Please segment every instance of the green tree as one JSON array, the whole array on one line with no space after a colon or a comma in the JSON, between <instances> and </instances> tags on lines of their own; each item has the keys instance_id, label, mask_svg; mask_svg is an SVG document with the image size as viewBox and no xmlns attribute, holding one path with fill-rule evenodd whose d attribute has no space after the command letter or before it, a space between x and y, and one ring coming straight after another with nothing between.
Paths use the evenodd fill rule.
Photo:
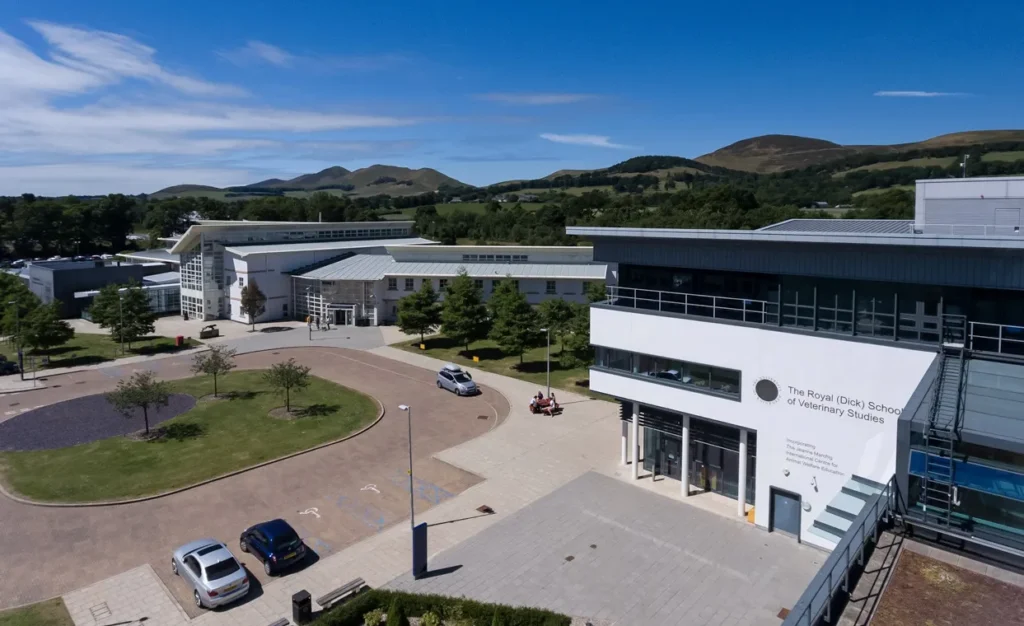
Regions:
<instances>
[{"instance_id":1,"label":"green tree","mask_svg":"<svg viewBox=\"0 0 1024 626\"><path fill-rule=\"evenodd\" d=\"M602 302L608 299L606 286L604 282L587 283L588 284L585 290L585 295L588 303Z\"/></svg>"},{"instance_id":2,"label":"green tree","mask_svg":"<svg viewBox=\"0 0 1024 626\"><path fill-rule=\"evenodd\" d=\"M100 290L89 309L93 321L103 328L109 329L112 340L121 343L126 343L130 351L132 343L153 333L155 329L156 314L151 311L148 296L139 283L133 280L127 286L107 285Z\"/></svg>"},{"instance_id":3,"label":"green tree","mask_svg":"<svg viewBox=\"0 0 1024 626\"><path fill-rule=\"evenodd\" d=\"M14 346L19 350L26 344L24 337L27 328L25 322L40 305L38 297L30 291L27 285L17 276L0 271L0 303L3 313L0 323L3 333Z\"/></svg>"},{"instance_id":4,"label":"green tree","mask_svg":"<svg viewBox=\"0 0 1024 626\"><path fill-rule=\"evenodd\" d=\"M166 382L157 380L154 371L142 371L134 374L130 377L119 381L115 390L106 396L111 405L128 418L135 417L135 409L141 409L145 424L145 434L149 434L148 412L152 408L169 404L170 390Z\"/></svg>"},{"instance_id":5,"label":"green tree","mask_svg":"<svg viewBox=\"0 0 1024 626\"><path fill-rule=\"evenodd\" d=\"M416 292L401 299L398 304L398 328L408 334L419 333L421 343L425 334L441 323L441 308L438 302L438 294L433 290L431 279L423 279L421 288Z\"/></svg>"},{"instance_id":6,"label":"green tree","mask_svg":"<svg viewBox=\"0 0 1024 626\"><path fill-rule=\"evenodd\" d=\"M293 389L297 390L305 388L310 384L310 367L297 364L293 357L286 361L277 363L264 373L263 377L266 383L279 392L284 394L286 402L286 412L290 412L290 395Z\"/></svg>"},{"instance_id":7,"label":"green tree","mask_svg":"<svg viewBox=\"0 0 1024 626\"><path fill-rule=\"evenodd\" d=\"M589 305L573 304L573 315L567 327L562 350L559 356L560 363L566 368L570 368L588 365L593 361L593 349L590 343L590 310Z\"/></svg>"},{"instance_id":8,"label":"green tree","mask_svg":"<svg viewBox=\"0 0 1024 626\"><path fill-rule=\"evenodd\" d=\"M74 336L74 329L60 317L61 304L58 300L46 305L41 305L29 314L22 324L23 343L37 350L47 350L64 344Z\"/></svg>"},{"instance_id":9,"label":"green tree","mask_svg":"<svg viewBox=\"0 0 1024 626\"><path fill-rule=\"evenodd\" d=\"M254 279L251 279L249 283L241 289L241 296L240 309L242 314L248 317L249 321L252 326L252 330L255 330L255 319L265 312L265 306L267 299Z\"/></svg>"},{"instance_id":10,"label":"green tree","mask_svg":"<svg viewBox=\"0 0 1024 626\"><path fill-rule=\"evenodd\" d=\"M387 617L386 626L409 626L410 623L404 606L396 595L392 600L387 612Z\"/></svg>"},{"instance_id":11,"label":"green tree","mask_svg":"<svg viewBox=\"0 0 1024 626\"><path fill-rule=\"evenodd\" d=\"M556 337L561 347L564 334L575 313L574 309L571 303L559 298L554 298L541 302L537 309L540 326L549 329L552 335Z\"/></svg>"},{"instance_id":12,"label":"green tree","mask_svg":"<svg viewBox=\"0 0 1024 626\"><path fill-rule=\"evenodd\" d=\"M482 301L482 295L464 268L460 268L458 275L450 282L447 288L441 314L442 334L469 350L470 343L486 336L487 320L487 310Z\"/></svg>"},{"instance_id":13,"label":"green tree","mask_svg":"<svg viewBox=\"0 0 1024 626\"><path fill-rule=\"evenodd\" d=\"M234 360L237 351L221 345L214 345L207 351L198 353L194 356L191 371L197 375L203 374L213 376L214 398L218 394L217 381L218 376L229 372L236 367Z\"/></svg>"},{"instance_id":14,"label":"green tree","mask_svg":"<svg viewBox=\"0 0 1024 626\"><path fill-rule=\"evenodd\" d=\"M520 293L513 280L507 279L500 282L492 294L488 304L491 314L491 326L489 337L496 342L504 354L519 355L519 363L523 364L523 353L537 341L538 333L538 314L529 303L524 294Z\"/></svg>"}]
</instances>

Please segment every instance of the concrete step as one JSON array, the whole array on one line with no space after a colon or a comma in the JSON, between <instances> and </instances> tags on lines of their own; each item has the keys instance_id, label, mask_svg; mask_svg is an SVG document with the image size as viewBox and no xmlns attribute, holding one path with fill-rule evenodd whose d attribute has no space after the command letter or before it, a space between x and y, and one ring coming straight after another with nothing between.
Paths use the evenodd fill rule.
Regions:
<instances>
[{"instance_id":1,"label":"concrete step","mask_svg":"<svg viewBox=\"0 0 1024 626\"><path fill-rule=\"evenodd\" d=\"M839 514L843 517L847 517L852 520L861 512L865 504L864 500L843 492L839 492L828 505L827 510L830 508L843 512Z\"/></svg>"},{"instance_id":2,"label":"concrete step","mask_svg":"<svg viewBox=\"0 0 1024 626\"><path fill-rule=\"evenodd\" d=\"M842 537L829 530L812 525L809 529L808 532L826 540L831 544L829 548L834 548L841 541Z\"/></svg>"},{"instance_id":3,"label":"concrete step","mask_svg":"<svg viewBox=\"0 0 1024 626\"><path fill-rule=\"evenodd\" d=\"M841 537L845 534L852 524L851 520L844 518L825 509L814 521L814 526L823 527Z\"/></svg>"}]
</instances>

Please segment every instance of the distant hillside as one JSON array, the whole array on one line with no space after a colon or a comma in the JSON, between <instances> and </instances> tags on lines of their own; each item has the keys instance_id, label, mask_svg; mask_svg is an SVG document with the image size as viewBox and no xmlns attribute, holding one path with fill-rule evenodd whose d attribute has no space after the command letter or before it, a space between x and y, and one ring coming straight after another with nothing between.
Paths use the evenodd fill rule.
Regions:
<instances>
[{"instance_id":1,"label":"distant hillside","mask_svg":"<svg viewBox=\"0 0 1024 626\"><path fill-rule=\"evenodd\" d=\"M282 195L303 196L319 190L356 197L370 196L383 194L396 197L416 195L436 191L443 186L452 187L466 187L464 183L429 168L415 169L385 165L373 165L366 168L350 171L337 165L315 173L306 174L287 180L273 178L249 185L222 189L199 185L178 185L166 188L154 193L150 197L159 198L181 196L206 196L220 199L254 197L269 195Z\"/></svg>"},{"instance_id":2,"label":"distant hillside","mask_svg":"<svg viewBox=\"0 0 1024 626\"><path fill-rule=\"evenodd\" d=\"M948 134L913 143L886 145L842 145L820 139L787 135L765 135L739 141L697 158L700 163L748 172L772 173L820 165L856 155L868 154L889 155L920 150L930 150L949 147L1016 142L1024 141L1024 130L994 130L990 131L970 131Z\"/></svg>"}]
</instances>

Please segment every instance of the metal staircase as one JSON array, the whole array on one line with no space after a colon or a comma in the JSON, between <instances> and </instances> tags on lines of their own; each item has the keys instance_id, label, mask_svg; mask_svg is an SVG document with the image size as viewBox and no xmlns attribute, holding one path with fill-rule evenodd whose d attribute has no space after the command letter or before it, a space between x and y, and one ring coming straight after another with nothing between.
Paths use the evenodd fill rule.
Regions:
<instances>
[{"instance_id":1,"label":"metal staircase","mask_svg":"<svg viewBox=\"0 0 1024 626\"><path fill-rule=\"evenodd\" d=\"M966 352L962 344L945 343L940 354L939 375L936 382L928 424L924 432L924 444L926 456L926 466L921 485L922 491L918 502L923 506L924 520L938 526L949 527L955 524L951 514L955 499L954 474L954 454L960 438L966 380Z\"/></svg>"}]
</instances>

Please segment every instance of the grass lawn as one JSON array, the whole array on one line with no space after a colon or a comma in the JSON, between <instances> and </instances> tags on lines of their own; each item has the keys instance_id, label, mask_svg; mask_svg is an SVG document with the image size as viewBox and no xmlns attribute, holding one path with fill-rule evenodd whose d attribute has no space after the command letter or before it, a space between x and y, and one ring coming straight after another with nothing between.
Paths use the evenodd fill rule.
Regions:
<instances>
[{"instance_id":1,"label":"grass lawn","mask_svg":"<svg viewBox=\"0 0 1024 626\"><path fill-rule=\"evenodd\" d=\"M862 171L870 171L896 169L906 167L947 167L953 164L960 157L921 157L923 158L912 159L901 161L887 161L875 163L839 172L832 175L833 178L841 177L851 172Z\"/></svg>"},{"instance_id":2,"label":"grass lawn","mask_svg":"<svg viewBox=\"0 0 1024 626\"><path fill-rule=\"evenodd\" d=\"M891 185L893 186L882 188L871 188L856 192L853 195L854 198L861 195L865 195L883 193L892 190L897 189L909 191L915 191L915 185Z\"/></svg>"},{"instance_id":3,"label":"grass lawn","mask_svg":"<svg viewBox=\"0 0 1024 626\"><path fill-rule=\"evenodd\" d=\"M61 599L57 598L21 608L0 612L0 626L73 626L73 622Z\"/></svg>"},{"instance_id":4,"label":"grass lawn","mask_svg":"<svg viewBox=\"0 0 1024 626\"><path fill-rule=\"evenodd\" d=\"M72 340L64 345L45 351L26 350L25 370L29 372L32 368L28 356L36 356L35 369L71 367L96 364L126 357L174 352L179 350L174 344L174 338L158 336L147 337L131 344L131 349L122 355L120 344L112 340L109 334L94 334L76 333ZM186 338L186 345L183 349L199 346L199 342ZM49 364L44 365L40 357L49 356ZM9 356L13 361L17 356Z\"/></svg>"},{"instance_id":5,"label":"grass lawn","mask_svg":"<svg viewBox=\"0 0 1024 626\"><path fill-rule=\"evenodd\" d=\"M981 161L1007 161L1011 162L1020 160L1024 160L1024 151L999 151L982 154Z\"/></svg>"},{"instance_id":6,"label":"grass lawn","mask_svg":"<svg viewBox=\"0 0 1024 626\"><path fill-rule=\"evenodd\" d=\"M346 436L373 421L378 413L378 404L366 395L314 376L309 387L292 395L292 407L306 407L310 414L293 420L281 420L268 416L270 410L284 405L283 396L270 390L262 380L263 370L236 371L218 378L219 394L236 393L234 398L198 403L195 408L160 425L174 428L177 437L145 442L117 437L57 450L0 453L6 483L25 496L38 500L68 502L121 499L151 494L184 486ZM170 382L173 391L200 398L212 393L212 377L199 377Z\"/></svg>"},{"instance_id":7,"label":"grass lawn","mask_svg":"<svg viewBox=\"0 0 1024 626\"><path fill-rule=\"evenodd\" d=\"M425 341L426 350L420 350L418 341L401 343L396 346L407 351L421 353L444 361L457 363L471 369L478 369L527 381L537 384L539 390L546 391L546 346L531 349L523 355L523 364L519 365L519 357L504 355L491 340L472 342L470 352L465 352L464 346L457 346L451 340L444 337L428 337ZM553 336L551 351L551 383L552 387L589 395L593 397L602 397L588 390L589 369L585 367L566 369L562 367L558 360L559 347ZM473 362L472 356L480 357L480 363Z\"/></svg>"}]
</instances>

